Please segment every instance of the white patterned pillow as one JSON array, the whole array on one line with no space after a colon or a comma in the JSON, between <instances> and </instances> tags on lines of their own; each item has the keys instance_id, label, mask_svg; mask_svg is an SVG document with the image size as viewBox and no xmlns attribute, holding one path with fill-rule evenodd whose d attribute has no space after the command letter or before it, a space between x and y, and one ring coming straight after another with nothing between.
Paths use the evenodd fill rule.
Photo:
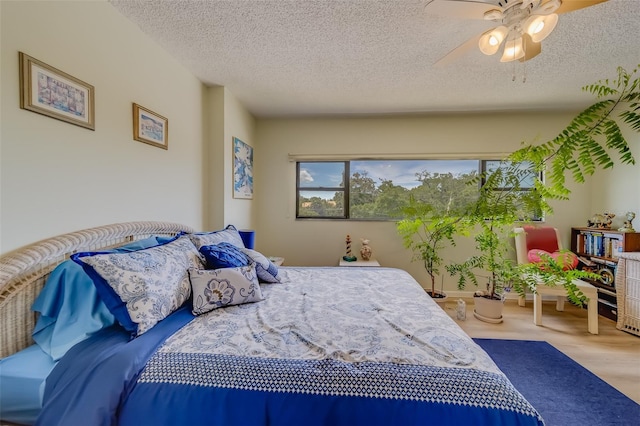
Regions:
<instances>
[{"instance_id":1,"label":"white patterned pillow","mask_svg":"<svg viewBox=\"0 0 640 426\"><path fill-rule=\"evenodd\" d=\"M158 246L126 253L112 253L88 252L73 254L72 259L81 265L93 281L102 300L121 325L134 336L143 334L180 307L190 296L191 289L188 274L188 268L203 268L202 258L188 236L184 235Z\"/></svg>"},{"instance_id":2,"label":"white patterned pillow","mask_svg":"<svg viewBox=\"0 0 640 426\"><path fill-rule=\"evenodd\" d=\"M255 264L245 266L207 270L191 268L189 272L193 296L193 305L192 314L197 315L202 314L221 307L259 301L263 299L256 273Z\"/></svg>"},{"instance_id":3,"label":"white patterned pillow","mask_svg":"<svg viewBox=\"0 0 640 426\"><path fill-rule=\"evenodd\" d=\"M273 283L277 283L281 282L277 266L273 263L265 256L259 252L248 248L239 248L243 253L248 256L251 261L256 264L256 270L258 278L262 282Z\"/></svg>"},{"instance_id":4,"label":"white patterned pillow","mask_svg":"<svg viewBox=\"0 0 640 426\"><path fill-rule=\"evenodd\" d=\"M224 242L229 243L235 246L243 248L245 247L241 237L237 229L232 225L228 225L225 229L211 232L202 232L189 234L190 239L199 251L201 247L205 246L218 244Z\"/></svg>"}]
</instances>

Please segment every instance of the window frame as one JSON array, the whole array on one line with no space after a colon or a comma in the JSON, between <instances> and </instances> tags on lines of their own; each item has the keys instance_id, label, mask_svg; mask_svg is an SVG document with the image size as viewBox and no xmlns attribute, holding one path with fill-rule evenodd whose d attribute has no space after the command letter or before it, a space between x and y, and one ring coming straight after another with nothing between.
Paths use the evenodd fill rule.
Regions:
<instances>
[{"instance_id":1,"label":"window frame","mask_svg":"<svg viewBox=\"0 0 640 426\"><path fill-rule=\"evenodd\" d=\"M384 157L363 159L359 158L341 159L295 159L296 169L296 185L295 210L295 220L339 220L360 221L364 222L369 221L397 221L399 218L352 218L350 208L351 166L351 162L356 161L378 161L383 160L393 161L416 160L473 160L478 162L478 172L481 177L478 181L478 192L485 182L484 174L487 170L487 163L492 162L500 162L501 160L493 156L482 155L482 156L473 157L460 156L462 157L447 156L447 158L411 157L413 158L388 158ZM343 193L343 214L339 216L300 216L300 195L301 191L308 192L326 192L334 191ZM325 187L321 186L313 187L302 187L300 184L300 166L304 163L342 163L344 168L343 171L343 187ZM519 188L522 191L536 191L535 186ZM537 218L529 219L529 221L544 222L544 216ZM537 176L542 181L544 177L544 173L540 171ZM504 187L496 190L503 191L507 191L514 188Z\"/></svg>"}]
</instances>

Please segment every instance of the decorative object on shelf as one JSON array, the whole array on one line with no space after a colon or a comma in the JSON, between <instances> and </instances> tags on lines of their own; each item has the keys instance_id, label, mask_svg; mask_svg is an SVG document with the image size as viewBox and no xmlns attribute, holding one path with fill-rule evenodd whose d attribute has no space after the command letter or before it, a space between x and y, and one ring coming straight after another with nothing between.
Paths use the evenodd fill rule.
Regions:
<instances>
[{"instance_id":1,"label":"decorative object on shelf","mask_svg":"<svg viewBox=\"0 0 640 426\"><path fill-rule=\"evenodd\" d=\"M348 234L345 241L346 245L346 254L347 255L343 256L343 260L350 262L356 261L357 259L356 257L352 255L351 246L351 238L349 234Z\"/></svg>"},{"instance_id":2,"label":"decorative object on shelf","mask_svg":"<svg viewBox=\"0 0 640 426\"><path fill-rule=\"evenodd\" d=\"M240 199L253 199L253 147L233 136L233 198Z\"/></svg>"},{"instance_id":3,"label":"decorative object on shelf","mask_svg":"<svg viewBox=\"0 0 640 426\"><path fill-rule=\"evenodd\" d=\"M632 222L635 217L635 213L631 211L630 211L625 214L626 221L624 222L622 227L618 229L618 231L623 232L635 232L635 230L632 225Z\"/></svg>"},{"instance_id":4,"label":"decorative object on shelf","mask_svg":"<svg viewBox=\"0 0 640 426\"><path fill-rule=\"evenodd\" d=\"M19 52L20 104L20 108L93 130L95 131L94 86L76 78L22 52Z\"/></svg>"},{"instance_id":5,"label":"decorative object on shelf","mask_svg":"<svg viewBox=\"0 0 640 426\"><path fill-rule=\"evenodd\" d=\"M597 213L598 214L594 214L591 218L587 220L587 227L591 228L595 228L597 229L601 228L605 220L605 219L604 215Z\"/></svg>"},{"instance_id":6,"label":"decorative object on shelf","mask_svg":"<svg viewBox=\"0 0 640 426\"><path fill-rule=\"evenodd\" d=\"M370 260L370 259L372 255L372 250L370 246L369 245L370 240L366 239L361 239L362 247L361 245L360 253L362 260L366 261Z\"/></svg>"}]
</instances>

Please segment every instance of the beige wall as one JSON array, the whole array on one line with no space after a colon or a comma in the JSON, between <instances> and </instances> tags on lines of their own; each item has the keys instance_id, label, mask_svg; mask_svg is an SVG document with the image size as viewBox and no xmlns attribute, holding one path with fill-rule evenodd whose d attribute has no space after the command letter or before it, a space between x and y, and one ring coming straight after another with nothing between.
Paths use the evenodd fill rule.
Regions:
<instances>
[{"instance_id":1,"label":"beige wall","mask_svg":"<svg viewBox=\"0 0 640 426\"><path fill-rule=\"evenodd\" d=\"M229 90L223 87L210 87L208 91L208 141L205 148L205 156L208 160L204 167L204 175L206 191L207 209L205 224L205 230L221 229L231 223L239 229L249 229L254 227L254 200L233 198L233 137L237 137L254 148L254 154L256 149L255 126L255 119Z\"/></svg>"},{"instance_id":2,"label":"beige wall","mask_svg":"<svg viewBox=\"0 0 640 426\"><path fill-rule=\"evenodd\" d=\"M631 211L635 212L636 218L633 222L634 229L640 232L640 134L633 132L627 127L622 127L623 132L638 163L634 165L625 165L618 163L611 169L605 171L599 170L592 179L593 183L593 194L590 213L594 214L609 211L617 215L613 221L612 227L618 229L624 221L626 212Z\"/></svg>"},{"instance_id":3,"label":"beige wall","mask_svg":"<svg viewBox=\"0 0 640 426\"><path fill-rule=\"evenodd\" d=\"M295 163L288 161L288 154L343 154L380 153L437 155L442 154L480 154L509 152L519 148L522 141L549 140L565 127L573 115L568 113L497 113L491 114L417 116L400 118L396 117L258 120L257 133L261 151L256 157L258 200L257 238L262 242L261 251L273 255L284 256L286 265L335 265L344 253L345 234L350 234L354 242L353 247L358 250L360 246L360 238L369 238L376 258L384 265L406 269L422 284L426 285L426 274L420 264L410 262L411 254L403 248L393 222L306 221L295 219ZM583 185L570 185L573 192L571 201L555 203L555 215L547 218L547 223L561 229L566 246L569 242L569 230L571 226L581 226L591 214L592 199L590 182ZM457 247L445 250L444 254L447 259L461 260L472 252L470 241L461 239ZM447 276L444 283L447 290L456 290L455 282Z\"/></svg>"},{"instance_id":4,"label":"beige wall","mask_svg":"<svg viewBox=\"0 0 640 426\"><path fill-rule=\"evenodd\" d=\"M0 253L3 253L40 239L83 228L117 222L136 220L163 220L179 222L198 228L203 227L203 115L206 90L196 78L106 2L2 2L1 7L1 157L0 161L1 191ZM92 131L19 108L18 75L18 51L24 52L95 86L96 129ZM164 150L132 140L132 101L169 118L169 150Z\"/></svg>"}]
</instances>

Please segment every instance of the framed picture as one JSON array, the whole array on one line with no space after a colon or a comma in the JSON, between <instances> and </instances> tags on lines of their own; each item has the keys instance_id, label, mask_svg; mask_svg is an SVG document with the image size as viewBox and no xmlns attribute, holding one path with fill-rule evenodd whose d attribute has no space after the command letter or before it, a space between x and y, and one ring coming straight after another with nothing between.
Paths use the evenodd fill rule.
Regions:
<instances>
[{"instance_id":1,"label":"framed picture","mask_svg":"<svg viewBox=\"0 0 640 426\"><path fill-rule=\"evenodd\" d=\"M253 148L249 145L237 138L233 137L233 169L234 173L233 182L233 197L241 199L253 199Z\"/></svg>"},{"instance_id":2,"label":"framed picture","mask_svg":"<svg viewBox=\"0 0 640 426\"><path fill-rule=\"evenodd\" d=\"M133 102L133 138L138 141L168 150L168 119Z\"/></svg>"},{"instance_id":3,"label":"framed picture","mask_svg":"<svg viewBox=\"0 0 640 426\"><path fill-rule=\"evenodd\" d=\"M20 98L20 108L41 114L95 131L94 98L94 87L87 83L30 56L19 51Z\"/></svg>"}]
</instances>

